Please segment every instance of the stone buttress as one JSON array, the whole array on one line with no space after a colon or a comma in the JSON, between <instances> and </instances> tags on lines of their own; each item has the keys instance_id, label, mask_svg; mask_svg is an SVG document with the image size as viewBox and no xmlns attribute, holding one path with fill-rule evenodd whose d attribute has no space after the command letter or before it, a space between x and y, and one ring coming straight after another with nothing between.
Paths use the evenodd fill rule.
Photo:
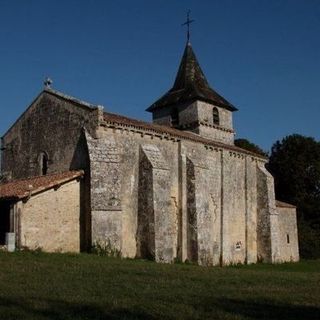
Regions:
<instances>
[{"instance_id":1,"label":"stone buttress","mask_svg":"<svg viewBox=\"0 0 320 320\"><path fill-rule=\"evenodd\" d=\"M172 262L175 256L176 249L175 247L177 235L175 231L177 223L170 197L170 173L169 168L160 151L155 145L142 145L140 149L139 170L139 183L138 206L137 255L143 257L149 257L158 262Z\"/></svg>"},{"instance_id":2,"label":"stone buttress","mask_svg":"<svg viewBox=\"0 0 320 320\"><path fill-rule=\"evenodd\" d=\"M276 208L274 189L274 181L272 176L266 169L263 163L259 163L257 170L258 176L258 194L257 231L258 237L257 241L258 251L258 259L264 262L275 263L281 261L280 253L279 232L280 234L279 223L279 217Z\"/></svg>"},{"instance_id":3,"label":"stone buttress","mask_svg":"<svg viewBox=\"0 0 320 320\"><path fill-rule=\"evenodd\" d=\"M111 139L101 138L95 139L86 133L90 162L91 190L91 237L93 246L106 246L113 250L121 251L122 216L121 193L121 183L120 179L121 173L122 156L122 151L118 144Z\"/></svg>"}]
</instances>

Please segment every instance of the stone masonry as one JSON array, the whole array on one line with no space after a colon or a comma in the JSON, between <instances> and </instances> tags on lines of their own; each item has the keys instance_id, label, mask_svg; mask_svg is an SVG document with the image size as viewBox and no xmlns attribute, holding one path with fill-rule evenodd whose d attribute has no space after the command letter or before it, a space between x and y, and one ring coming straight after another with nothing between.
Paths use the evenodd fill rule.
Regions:
<instances>
[{"instance_id":1,"label":"stone masonry","mask_svg":"<svg viewBox=\"0 0 320 320\"><path fill-rule=\"evenodd\" d=\"M191 47L188 42L173 88L146 110L152 112L154 123L148 123L105 112L102 107L89 104L50 89L45 89L2 138L2 172L9 180L39 175L43 164L43 154L47 159L48 173L82 169L85 173L83 189L80 193L83 218L81 227L75 225L74 230L85 243L80 247L85 250L100 243L107 243L125 257L139 257L152 259L158 262L190 261L203 265L222 265L242 263L297 261L299 259L295 210L292 206L278 207L275 199L273 178L265 168L266 158L234 146L234 135L232 115L237 109L210 87L199 65ZM56 203L63 210L68 210L68 206L61 200ZM79 195L68 193L71 202ZM67 250L79 244L64 245ZM29 238L33 238L29 227ZM30 219L39 219L31 215ZM62 216L59 220L63 224Z\"/></svg>"}]
</instances>

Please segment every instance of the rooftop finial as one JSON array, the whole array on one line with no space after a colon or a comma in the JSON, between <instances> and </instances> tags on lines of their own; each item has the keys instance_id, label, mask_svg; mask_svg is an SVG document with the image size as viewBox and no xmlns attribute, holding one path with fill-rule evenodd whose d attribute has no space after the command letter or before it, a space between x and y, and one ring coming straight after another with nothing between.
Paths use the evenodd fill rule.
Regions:
<instances>
[{"instance_id":1,"label":"rooftop finial","mask_svg":"<svg viewBox=\"0 0 320 320\"><path fill-rule=\"evenodd\" d=\"M51 88L51 84L54 82L48 77L44 80L44 86L49 89Z\"/></svg>"},{"instance_id":2,"label":"rooftop finial","mask_svg":"<svg viewBox=\"0 0 320 320\"><path fill-rule=\"evenodd\" d=\"M182 26L187 25L187 40L189 44L190 36L190 24L194 22L194 20L190 20L190 14L191 10L188 10L187 13L187 20L186 22L182 24Z\"/></svg>"}]
</instances>

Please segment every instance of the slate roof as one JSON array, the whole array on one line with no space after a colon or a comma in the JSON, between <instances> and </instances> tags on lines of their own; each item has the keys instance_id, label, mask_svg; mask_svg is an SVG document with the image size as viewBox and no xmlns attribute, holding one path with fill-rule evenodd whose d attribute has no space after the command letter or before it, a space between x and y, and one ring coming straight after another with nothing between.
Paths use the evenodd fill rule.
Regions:
<instances>
[{"instance_id":1,"label":"slate roof","mask_svg":"<svg viewBox=\"0 0 320 320\"><path fill-rule=\"evenodd\" d=\"M32 177L26 179L14 180L7 183L0 184L0 199L5 200L19 200L30 196L31 195L41 192L65 183L75 179L84 175L84 173L81 169L80 171L69 171L61 173L50 174L43 176Z\"/></svg>"},{"instance_id":2,"label":"slate roof","mask_svg":"<svg viewBox=\"0 0 320 320\"><path fill-rule=\"evenodd\" d=\"M64 99L64 100L76 105L83 107L87 107L89 109L95 109L100 106L98 105L96 105L74 97L61 92L53 89L51 88L44 88L43 92L49 93L50 94Z\"/></svg>"},{"instance_id":3,"label":"slate roof","mask_svg":"<svg viewBox=\"0 0 320 320\"><path fill-rule=\"evenodd\" d=\"M229 102L221 96L214 90L210 86L201 68L195 55L190 42L188 42L185 48L184 52L173 87L158 100L145 110L151 112L159 108L172 105L178 105L182 103L198 100L208 102L231 111L237 111L237 109Z\"/></svg>"}]
</instances>

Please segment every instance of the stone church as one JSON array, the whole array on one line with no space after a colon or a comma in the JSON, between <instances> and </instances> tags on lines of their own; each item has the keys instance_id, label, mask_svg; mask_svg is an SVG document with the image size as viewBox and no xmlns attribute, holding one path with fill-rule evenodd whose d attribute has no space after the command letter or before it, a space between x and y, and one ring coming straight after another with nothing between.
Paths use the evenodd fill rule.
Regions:
<instances>
[{"instance_id":1,"label":"stone church","mask_svg":"<svg viewBox=\"0 0 320 320\"><path fill-rule=\"evenodd\" d=\"M191 45L187 42L174 83L171 89L146 109L152 114L153 122L149 123L104 111L103 107L82 101L47 87L40 93L2 138L2 181L0 185L0 244L10 250L27 248L48 251L76 252L89 250L95 246L106 246L126 257L139 257L153 259L158 262L188 261L204 265L224 265L242 263L298 261L299 257L297 234L296 207L275 200L273 178L265 167L267 159L260 155L242 149L234 145L233 113L237 108L211 88L198 62Z\"/></svg>"}]
</instances>

